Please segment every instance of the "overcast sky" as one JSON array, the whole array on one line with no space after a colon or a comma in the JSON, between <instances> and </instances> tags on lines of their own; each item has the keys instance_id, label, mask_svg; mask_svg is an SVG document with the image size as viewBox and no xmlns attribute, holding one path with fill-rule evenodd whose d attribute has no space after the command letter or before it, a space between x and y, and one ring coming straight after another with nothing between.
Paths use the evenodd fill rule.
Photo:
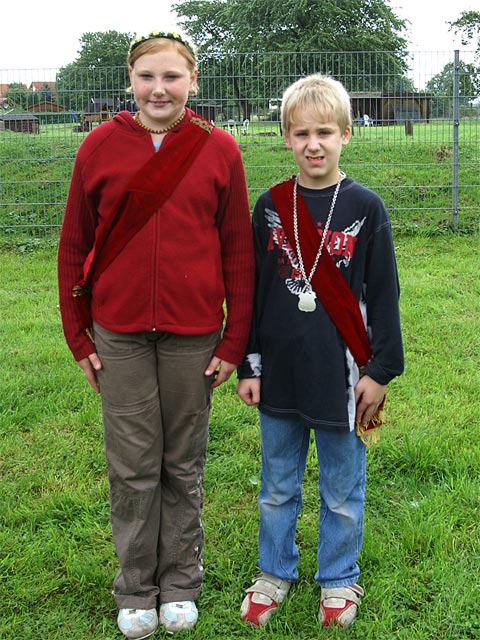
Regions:
<instances>
[{"instance_id":1,"label":"overcast sky","mask_svg":"<svg viewBox=\"0 0 480 640\"><path fill-rule=\"evenodd\" d=\"M30 0L25 4L11 1L2 3L0 47L0 82L5 83L11 82L3 70L55 69L74 61L80 48L79 39L83 33L112 30L144 35L155 29L168 30L176 28L175 15L170 10L171 0L142 0L138 5L134 2L124 3L119 0L111 2L100 1L67 3L63 0L46 0L34 3ZM478 10L478 0L447 1L443 0L390 0L390 5L397 16L409 21L408 41L412 51L450 51L461 46L448 29L446 22L457 19L463 10ZM474 49L474 43L469 48ZM44 77L40 79L55 79Z\"/></svg>"}]
</instances>

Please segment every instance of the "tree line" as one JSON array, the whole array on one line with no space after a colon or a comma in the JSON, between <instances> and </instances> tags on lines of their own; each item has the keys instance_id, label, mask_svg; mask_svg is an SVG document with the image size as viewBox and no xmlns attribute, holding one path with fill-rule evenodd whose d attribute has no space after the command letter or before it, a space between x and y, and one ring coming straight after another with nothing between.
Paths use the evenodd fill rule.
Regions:
<instances>
[{"instance_id":1,"label":"tree line","mask_svg":"<svg viewBox=\"0 0 480 640\"><path fill-rule=\"evenodd\" d=\"M417 91L408 75L407 22L398 17L385 0L248 0L180 0L173 5L180 26L197 47L200 72L200 100L219 96L236 104L243 117L250 117L252 105L281 96L286 85L312 70L333 75L344 82L350 92L372 92L379 91L406 94ZM59 70L55 80L55 93L46 90L34 96L21 84L10 85L6 103L25 108L47 98L73 111L82 111L91 97L110 96L118 105L129 96L126 91L129 84L126 59L130 42L137 34L109 31L84 33L79 40L80 47L76 59ZM457 20L449 23L451 31L461 35L464 44L475 42L477 52L476 63L480 56L480 11L463 11ZM461 62L460 72L461 82L460 90L465 102L480 95L480 70L478 64ZM440 96L453 96L454 63L449 63L427 83L424 93ZM322 55L318 52L346 54L336 56L333 69L331 55Z\"/></svg>"}]
</instances>

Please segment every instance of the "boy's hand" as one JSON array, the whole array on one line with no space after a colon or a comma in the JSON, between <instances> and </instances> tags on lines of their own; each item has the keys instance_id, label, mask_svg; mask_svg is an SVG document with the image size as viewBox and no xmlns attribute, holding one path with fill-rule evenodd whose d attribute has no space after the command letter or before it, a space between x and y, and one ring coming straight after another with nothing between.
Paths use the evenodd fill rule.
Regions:
<instances>
[{"instance_id":1,"label":"boy's hand","mask_svg":"<svg viewBox=\"0 0 480 640\"><path fill-rule=\"evenodd\" d=\"M363 426L367 426L369 422L377 410L382 401L385 396L386 390L386 386L378 383L365 374L359 381L355 389L356 413L356 421L361 423Z\"/></svg>"},{"instance_id":2,"label":"boy's hand","mask_svg":"<svg viewBox=\"0 0 480 640\"><path fill-rule=\"evenodd\" d=\"M102 363L96 352L89 355L89 356L78 361L78 365L82 368L89 383L97 394L100 390L97 378L96 371L102 370Z\"/></svg>"},{"instance_id":3,"label":"boy's hand","mask_svg":"<svg viewBox=\"0 0 480 640\"><path fill-rule=\"evenodd\" d=\"M260 393L261 379L258 377L254 378L247 378L239 380L237 387L237 393L244 402L249 406L257 406L260 401Z\"/></svg>"},{"instance_id":4,"label":"boy's hand","mask_svg":"<svg viewBox=\"0 0 480 640\"><path fill-rule=\"evenodd\" d=\"M236 365L220 359L218 357L214 356L211 360L204 373L207 377L208 376L214 375L214 380L211 386L212 389L218 387L228 379L236 368Z\"/></svg>"}]
</instances>

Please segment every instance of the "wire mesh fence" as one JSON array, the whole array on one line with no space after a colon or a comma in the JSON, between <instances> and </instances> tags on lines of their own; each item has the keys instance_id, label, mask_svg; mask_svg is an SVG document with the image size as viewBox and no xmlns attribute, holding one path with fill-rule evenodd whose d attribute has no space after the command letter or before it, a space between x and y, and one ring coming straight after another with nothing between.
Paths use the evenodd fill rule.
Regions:
<instances>
[{"instance_id":1,"label":"wire mesh fence","mask_svg":"<svg viewBox=\"0 0 480 640\"><path fill-rule=\"evenodd\" d=\"M342 81L352 97L353 135L342 156L341 165L348 175L379 193L387 205L395 229L404 230L452 228L467 231L480 229L480 129L479 70L474 52L415 52L402 62L390 52L241 53L221 56L200 55L199 60L199 94L188 103L194 110L228 131L237 139L243 154L252 208L259 194L295 171L293 159L283 140L279 119L282 93L287 86L300 77L312 73L326 73ZM127 67L87 69L70 65L62 69L0 70L0 237L41 236L60 228L72 168L78 146L92 128L111 118L121 108L135 112L135 104L128 90Z\"/></svg>"}]
</instances>

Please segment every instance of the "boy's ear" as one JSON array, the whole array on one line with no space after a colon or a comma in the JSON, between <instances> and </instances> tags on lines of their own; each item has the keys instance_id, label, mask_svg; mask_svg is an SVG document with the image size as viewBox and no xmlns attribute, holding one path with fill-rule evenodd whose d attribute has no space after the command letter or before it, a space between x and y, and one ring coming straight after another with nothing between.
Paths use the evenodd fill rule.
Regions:
<instances>
[{"instance_id":1,"label":"boy's ear","mask_svg":"<svg viewBox=\"0 0 480 640\"><path fill-rule=\"evenodd\" d=\"M286 147L290 149L291 147L290 136L288 132L286 132L284 136L285 138Z\"/></svg>"},{"instance_id":2,"label":"boy's ear","mask_svg":"<svg viewBox=\"0 0 480 640\"><path fill-rule=\"evenodd\" d=\"M347 145L350 139L351 135L351 127L349 126L347 126L342 136L342 145Z\"/></svg>"}]
</instances>

